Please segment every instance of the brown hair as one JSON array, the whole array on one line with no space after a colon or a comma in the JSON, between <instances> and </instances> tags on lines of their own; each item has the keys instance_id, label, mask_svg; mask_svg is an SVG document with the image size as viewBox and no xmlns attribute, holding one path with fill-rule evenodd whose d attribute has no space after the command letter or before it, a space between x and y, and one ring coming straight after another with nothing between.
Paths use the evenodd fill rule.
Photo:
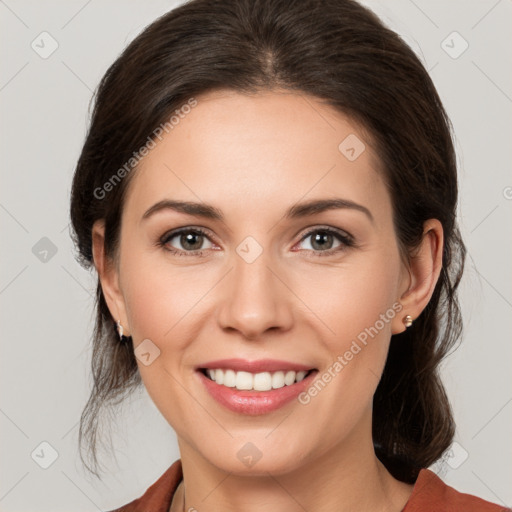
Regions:
<instances>
[{"instance_id":1,"label":"brown hair","mask_svg":"<svg viewBox=\"0 0 512 512\"><path fill-rule=\"evenodd\" d=\"M462 323L456 291L464 268L465 248L456 223L457 185L456 160L451 136L450 123L430 77L413 51L369 10L352 0L193 0L165 14L145 29L123 52L108 70L98 86L89 131L74 174L71 198L71 219L80 262L89 269L92 265L92 226L97 219L105 219L105 255L116 260L123 200L135 169L111 188L106 199L96 194L152 135L156 127L166 122L174 110L200 94L223 88L248 93L279 88L315 96L361 124L369 132L383 166L383 173L392 199L395 230L405 260L421 239L425 220L438 218L444 229L443 268L429 304L408 330L392 337L387 362L374 397L373 436L376 454L396 478L412 483L420 470L437 460L452 442L454 426L450 405L438 373L439 364L461 335ZM80 455L85 442L92 457L93 469L82 459L87 468L97 476L97 447L101 414L118 404L141 383L131 341L121 344L98 281L97 290L97 310L92 359L93 389L80 419Z\"/></svg>"}]
</instances>

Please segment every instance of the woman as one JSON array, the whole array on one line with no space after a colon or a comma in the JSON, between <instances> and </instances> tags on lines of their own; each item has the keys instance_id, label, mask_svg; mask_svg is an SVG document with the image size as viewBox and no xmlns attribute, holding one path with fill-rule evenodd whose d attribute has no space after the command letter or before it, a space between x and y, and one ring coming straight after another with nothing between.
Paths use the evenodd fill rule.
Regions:
<instances>
[{"instance_id":1,"label":"woman","mask_svg":"<svg viewBox=\"0 0 512 512\"><path fill-rule=\"evenodd\" d=\"M158 19L131 43L103 77L96 98L90 130L75 172L70 211L81 262L98 270L97 313L93 359L94 389L82 417L80 436L90 444L94 462L99 409L117 402L142 383L157 407L176 432L181 456L143 496L118 511L238 510L325 511L505 510L498 506L453 490L428 469L451 445L455 432L451 409L436 368L460 336L461 322L456 291L463 271L465 249L456 224L457 172L448 119L428 74L410 48L368 10L351 0L235 0L193 0Z\"/></svg>"}]
</instances>

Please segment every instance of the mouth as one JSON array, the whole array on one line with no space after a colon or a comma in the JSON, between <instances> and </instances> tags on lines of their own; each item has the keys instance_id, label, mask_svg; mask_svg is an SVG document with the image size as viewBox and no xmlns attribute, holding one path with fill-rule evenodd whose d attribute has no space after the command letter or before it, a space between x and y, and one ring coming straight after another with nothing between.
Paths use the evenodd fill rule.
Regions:
<instances>
[{"instance_id":1,"label":"mouth","mask_svg":"<svg viewBox=\"0 0 512 512\"><path fill-rule=\"evenodd\" d=\"M291 370L283 370L272 372L265 372L253 373L245 371L236 371L233 369L225 369L219 368L215 369L207 368L200 368L199 371L208 379L220 385L242 391L250 391L263 392L282 388L286 386L291 386L302 381L316 371L316 369L304 370L297 371Z\"/></svg>"},{"instance_id":2,"label":"mouth","mask_svg":"<svg viewBox=\"0 0 512 512\"><path fill-rule=\"evenodd\" d=\"M238 359L231 359L207 363L196 368L196 374L210 396L219 404L233 412L250 415L262 415L276 410L291 402L310 386L319 370L305 365L272 360L263 360L251 362Z\"/></svg>"}]
</instances>

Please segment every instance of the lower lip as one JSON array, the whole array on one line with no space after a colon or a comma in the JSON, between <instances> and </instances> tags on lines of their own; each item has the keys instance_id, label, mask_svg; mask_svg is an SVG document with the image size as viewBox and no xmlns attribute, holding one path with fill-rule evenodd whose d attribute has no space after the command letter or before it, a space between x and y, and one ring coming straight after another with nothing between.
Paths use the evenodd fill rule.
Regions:
<instances>
[{"instance_id":1,"label":"lower lip","mask_svg":"<svg viewBox=\"0 0 512 512\"><path fill-rule=\"evenodd\" d=\"M277 410L298 397L299 394L309 387L317 372L316 369L301 381L291 385L267 391L243 391L218 384L204 375L201 371L196 371L210 395L222 405L234 412L250 415L262 415Z\"/></svg>"}]
</instances>

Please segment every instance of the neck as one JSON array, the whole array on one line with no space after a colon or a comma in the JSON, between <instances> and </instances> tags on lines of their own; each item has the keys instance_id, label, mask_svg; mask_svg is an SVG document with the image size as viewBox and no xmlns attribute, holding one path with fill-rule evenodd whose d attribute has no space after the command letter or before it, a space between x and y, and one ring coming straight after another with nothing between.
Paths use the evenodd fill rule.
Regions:
<instances>
[{"instance_id":1,"label":"neck","mask_svg":"<svg viewBox=\"0 0 512 512\"><path fill-rule=\"evenodd\" d=\"M267 474L255 476L239 475L225 471L212 464L183 440L179 440L184 479L175 501L179 504L180 510L184 500L185 506L182 510L193 510L213 512L258 511L264 506L267 512L294 512L306 510L346 512L356 510L360 512L401 512L414 487L395 480L375 455L371 435L365 435L366 442L362 442L361 435L356 429L352 439L346 440L327 452L303 462L295 469L284 474Z\"/></svg>"}]
</instances>

